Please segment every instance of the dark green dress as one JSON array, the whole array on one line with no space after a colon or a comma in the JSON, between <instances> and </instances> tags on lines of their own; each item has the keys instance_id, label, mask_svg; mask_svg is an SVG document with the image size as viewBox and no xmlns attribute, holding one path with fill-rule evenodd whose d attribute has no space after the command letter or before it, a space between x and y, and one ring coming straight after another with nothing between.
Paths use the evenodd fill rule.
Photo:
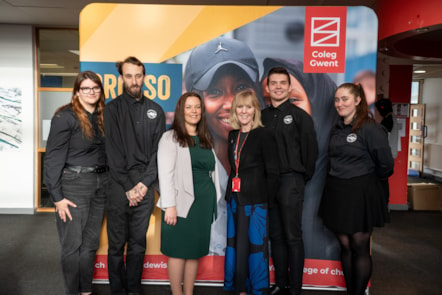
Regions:
<instances>
[{"instance_id":1,"label":"dark green dress","mask_svg":"<svg viewBox=\"0 0 442 295\"><path fill-rule=\"evenodd\" d=\"M161 236L161 252L165 255L169 257L188 259L197 259L208 254L209 248L211 224L216 213L216 192L214 184L211 177L212 173L215 169L215 159L212 150L208 149L204 149L199 146L199 137L193 137L196 143L195 147L189 147L191 159L195 199L186 218L177 217L177 225L173 226L167 225L164 221L164 210L162 213Z\"/></svg>"}]
</instances>

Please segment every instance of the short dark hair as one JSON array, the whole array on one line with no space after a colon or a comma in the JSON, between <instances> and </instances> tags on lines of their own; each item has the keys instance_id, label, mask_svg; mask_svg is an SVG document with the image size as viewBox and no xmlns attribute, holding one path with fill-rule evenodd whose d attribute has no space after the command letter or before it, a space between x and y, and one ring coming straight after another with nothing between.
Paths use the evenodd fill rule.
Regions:
<instances>
[{"instance_id":1,"label":"short dark hair","mask_svg":"<svg viewBox=\"0 0 442 295\"><path fill-rule=\"evenodd\" d=\"M128 63L133 64L137 66L141 66L143 70L143 75L145 75L145 69L144 65L140 60L133 56L128 56L124 61L120 61L116 62L116 66L120 75L123 75L123 71L122 69L124 64Z\"/></svg>"},{"instance_id":2,"label":"short dark hair","mask_svg":"<svg viewBox=\"0 0 442 295\"><path fill-rule=\"evenodd\" d=\"M282 74L287 76L288 82L290 86L290 75L287 70L286 68L282 67L274 67L270 69L267 75L267 85L269 85L269 79L272 74Z\"/></svg>"}]
</instances>

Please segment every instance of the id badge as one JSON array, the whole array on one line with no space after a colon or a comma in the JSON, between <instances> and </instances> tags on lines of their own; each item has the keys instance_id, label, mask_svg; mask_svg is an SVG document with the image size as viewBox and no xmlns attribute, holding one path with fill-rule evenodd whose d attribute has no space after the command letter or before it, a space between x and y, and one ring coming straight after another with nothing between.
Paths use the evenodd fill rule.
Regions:
<instances>
[{"instance_id":1,"label":"id badge","mask_svg":"<svg viewBox=\"0 0 442 295\"><path fill-rule=\"evenodd\" d=\"M241 181L239 177L235 177L233 178L232 179L232 192L240 192L240 185Z\"/></svg>"}]
</instances>

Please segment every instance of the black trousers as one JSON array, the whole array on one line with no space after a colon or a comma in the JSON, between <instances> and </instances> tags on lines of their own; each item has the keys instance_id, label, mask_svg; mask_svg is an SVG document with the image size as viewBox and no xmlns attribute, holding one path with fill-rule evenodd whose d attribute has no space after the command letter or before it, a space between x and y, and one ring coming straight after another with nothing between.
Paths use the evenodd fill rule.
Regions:
<instances>
[{"instance_id":1,"label":"black trousers","mask_svg":"<svg viewBox=\"0 0 442 295\"><path fill-rule=\"evenodd\" d=\"M65 289L65 294L69 295L92 291L92 283L96 250L98 249L106 199L105 191L108 184L108 173L103 173L99 174L93 173L77 173L68 171L64 171L62 178L62 184L63 196L78 206L69 208L73 220L62 221L56 212L57 228L61 244L61 260Z\"/></svg>"},{"instance_id":2,"label":"black trousers","mask_svg":"<svg viewBox=\"0 0 442 295\"><path fill-rule=\"evenodd\" d=\"M146 235L149 224L150 217L154 206L154 192L153 188L149 188L148 193L138 205L134 207L129 207L125 192L122 186L112 180L109 187L107 211L108 256L108 269L109 281L112 294L116 294L141 293L141 279L146 247ZM124 261L124 249L127 242L126 263Z\"/></svg>"},{"instance_id":3,"label":"black trousers","mask_svg":"<svg viewBox=\"0 0 442 295\"><path fill-rule=\"evenodd\" d=\"M269 212L269 233L271 244L271 251L275 269L275 278L276 284L281 288L290 285L291 289L291 294L300 294L302 287L302 280L304 264L304 246L302 236L302 216L305 182L303 174L293 173L287 173L280 176L280 186L275 201L270 205Z\"/></svg>"}]
</instances>

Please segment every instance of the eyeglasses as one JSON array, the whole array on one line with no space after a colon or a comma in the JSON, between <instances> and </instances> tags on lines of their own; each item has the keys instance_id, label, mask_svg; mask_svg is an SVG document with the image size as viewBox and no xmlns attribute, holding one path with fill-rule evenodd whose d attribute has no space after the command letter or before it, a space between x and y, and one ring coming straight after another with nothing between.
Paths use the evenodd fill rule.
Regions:
<instances>
[{"instance_id":1,"label":"eyeglasses","mask_svg":"<svg viewBox=\"0 0 442 295\"><path fill-rule=\"evenodd\" d=\"M87 94L91 93L91 91L92 89L94 93L97 93L101 91L101 88L97 86L93 87L81 87L80 89L83 94Z\"/></svg>"}]
</instances>

